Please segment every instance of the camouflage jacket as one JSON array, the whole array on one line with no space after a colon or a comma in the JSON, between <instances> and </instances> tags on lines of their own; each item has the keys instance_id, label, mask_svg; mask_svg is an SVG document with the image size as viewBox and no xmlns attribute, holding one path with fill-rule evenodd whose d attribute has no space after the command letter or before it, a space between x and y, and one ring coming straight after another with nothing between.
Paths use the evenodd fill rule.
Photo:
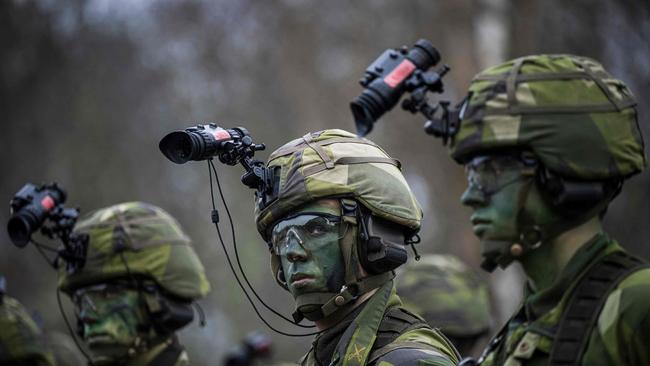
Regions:
<instances>
[{"instance_id":1,"label":"camouflage jacket","mask_svg":"<svg viewBox=\"0 0 650 366\"><path fill-rule=\"evenodd\" d=\"M522 306L506 325L504 341L487 349L480 365L487 366L496 365L517 366L522 365L531 366L548 364L556 330L562 315L566 309L567 302L575 286L589 268L610 253L623 250L616 242L601 233L582 247L572 258L551 288L537 293L527 288ZM650 303L647 298L650 294L650 269L642 268L626 276L608 295L589 336L580 364L593 366L606 365L650 365Z\"/></svg>"},{"instance_id":2,"label":"camouflage jacket","mask_svg":"<svg viewBox=\"0 0 650 366\"><path fill-rule=\"evenodd\" d=\"M175 335L166 342L163 342L149 350L147 353L134 359L126 364L125 366L189 366L190 364L189 358L184 348L178 341Z\"/></svg>"},{"instance_id":3,"label":"camouflage jacket","mask_svg":"<svg viewBox=\"0 0 650 366\"><path fill-rule=\"evenodd\" d=\"M337 324L319 335L315 338L309 351L300 361L301 366L356 365L380 365L384 366L399 365L425 365L448 366L455 365L458 361L458 354L449 341L437 330L430 328L420 317L409 312L403 308L392 281L388 281L365 304L354 311Z\"/></svg>"}]
</instances>

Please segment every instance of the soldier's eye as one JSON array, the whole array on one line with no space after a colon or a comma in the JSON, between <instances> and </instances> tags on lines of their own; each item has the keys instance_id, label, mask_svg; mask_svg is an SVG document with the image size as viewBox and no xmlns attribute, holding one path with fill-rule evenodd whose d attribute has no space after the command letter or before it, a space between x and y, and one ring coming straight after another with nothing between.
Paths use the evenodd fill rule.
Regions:
<instances>
[{"instance_id":1,"label":"soldier's eye","mask_svg":"<svg viewBox=\"0 0 650 366\"><path fill-rule=\"evenodd\" d=\"M306 231L313 236L320 236L328 232L329 226L330 226L325 218L316 218L309 221L305 226Z\"/></svg>"}]
</instances>

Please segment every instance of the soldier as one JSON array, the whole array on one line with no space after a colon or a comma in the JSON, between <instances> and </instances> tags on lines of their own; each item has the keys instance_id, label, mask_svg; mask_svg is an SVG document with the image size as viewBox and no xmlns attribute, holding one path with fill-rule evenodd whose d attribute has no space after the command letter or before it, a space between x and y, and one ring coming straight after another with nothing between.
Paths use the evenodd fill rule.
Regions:
<instances>
[{"instance_id":1,"label":"soldier","mask_svg":"<svg viewBox=\"0 0 650 366\"><path fill-rule=\"evenodd\" d=\"M475 273L456 257L451 255L436 255L431 254L422 256L420 260L406 265L401 272L398 272L397 283L398 292L406 308L422 316L429 324L433 324L441 330L452 342L463 356L477 355L485 347L492 322L489 293L487 283L480 278Z\"/></svg>"},{"instance_id":2,"label":"soldier","mask_svg":"<svg viewBox=\"0 0 650 366\"><path fill-rule=\"evenodd\" d=\"M5 282L4 277L0 276L0 365L15 366L52 366L56 365L53 354L47 345L40 329L26 310L16 299L12 298L5 294Z\"/></svg>"},{"instance_id":3,"label":"soldier","mask_svg":"<svg viewBox=\"0 0 650 366\"><path fill-rule=\"evenodd\" d=\"M86 343L91 352L91 360L94 365L189 365L188 356L174 333L192 321L193 317L192 302L208 293L210 287L202 265L191 245L188 237L174 218L160 208L147 203L131 202L114 205L89 213L75 227L75 233L89 235L89 245L85 264L81 270L71 273L62 268L59 274L59 288L70 296L75 306L80 335Z\"/></svg>"},{"instance_id":4,"label":"soldier","mask_svg":"<svg viewBox=\"0 0 650 366\"><path fill-rule=\"evenodd\" d=\"M419 230L422 216L421 209L402 175L399 162L391 158L379 147L370 141L341 130L326 130L309 134L288 143L271 154L268 164L277 179L271 193L258 197L255 216L258 230L270 247L272 274L282 287L290 292L296 303L294 318L297 322L304 318L314 321L320 332L315 338L311 348L301 361L301 365L451 365L457 363L457 353L447 339L430 327L418 316L403 308L393 283L394 269L406 261L405 243Z\"/></svg>"},{"instance_id":5,"label":"soldier","mask_svg":"<svg viewBox=\"0 0 650 366\"><path fill-rule=\"evenodd\" d=\"M488 346L479 362L483 365L650 365L650 306L647 299L650 294L650 270L639 260L624 251L620 245L604 233L601 224L608 205L621 189L624 180L641 171L646 165L643 141L637 122L636 102L626 85L608 74L598 62L588 58L569 55L540 55L519 58L488 69L478 74L471 83L468 96L460 113L460 126L452 141L451 156L466 168L469 184L461 199L462 203L472 208L471 222L475 234L480 238L485 270L491 271L497 266L505 267L515 260L522 264L528 279L523 304Z\"/></svg>"}]
</instances>

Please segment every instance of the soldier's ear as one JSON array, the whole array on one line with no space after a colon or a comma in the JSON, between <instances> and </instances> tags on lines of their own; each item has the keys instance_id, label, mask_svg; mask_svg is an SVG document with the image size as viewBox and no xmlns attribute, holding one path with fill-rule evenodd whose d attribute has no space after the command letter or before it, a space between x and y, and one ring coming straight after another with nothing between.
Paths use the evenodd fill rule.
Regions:
<instances>
[{"instance_id":1,"label":"soldier's ear","mask_svg":"<svg viewBox=\"0 0 650 366\"><path fill-rule=\"evenodd\" d=\"M277 281L281 283L282 285L286 287L287 285L287 283L285 275L283 270L280 266L278 270L276 273L276 277Z\"/></svg>"}]
</instances>

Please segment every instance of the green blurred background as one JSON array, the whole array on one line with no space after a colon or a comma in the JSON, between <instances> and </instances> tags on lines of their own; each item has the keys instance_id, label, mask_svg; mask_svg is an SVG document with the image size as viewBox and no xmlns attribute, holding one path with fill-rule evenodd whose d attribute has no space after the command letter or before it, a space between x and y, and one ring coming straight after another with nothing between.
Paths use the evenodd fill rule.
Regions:
<instances>
[{"instance_id":1,"label":"green blurred background","mask_svg":"<svg viewBox=\"0 0 650 366\"><path fill-rule=\"evenodd\" d=\"M446 78L446 97L459 101L473 74L500 61L531 53L574 53L598 58L614 76L626 81L640 102L640 124L646 136L650 136L650 46L650 5L649 1L471 0L370 1L226 0L204 1L99 0L8 0L0 2L0 172L0 198L6 203L25 182L58 182L68 190L68 204L86 211L123 201L142 200L157 204L176 216L193 238L214 289L201 303L209 316L205 329L194 325L180 334L195 365L213 364L248 332L258 329L272 335L254 315L228 269L210 220L210 197L206 163L172 164L159 153L157 143L165 133L201 122L215 122L225 127L244 126L270 150L311 130L330 128L354 129L348 103L362 90L357 82L368 64L388 47L397 47L424 38L431 40L452 70ZM379 121L370 137L403 162L404 171L426 211L421 252L446 252L458 255L478 269L479 251L468 221L469 212L457 202L465 186L464 172L449 159L443 146L422 131L423 119L395 109ZM293 307L288 294L278 288L269 274L267 248L254 230L252 192L239 183L241 168L217 166L235 223L244 267L257 290L271 304L290 315ZM21 250L11 245L4 229L0 233L0 272L7 276L9 292L38 314L47 329L65 330L55 302L56 275L32 246ZM634 253L649 258L650 174L644 173L628 182L606 218L606 228ZM489 276L494 293L495 316L502 321L518 303L522 282L520 269L515 267ZM276 359L297 359L309 345L310 338L296 339L275 336ZM0 222L5 223L9 215L8 205L0 211ZM266 313L279 328L293 330Z\"/></svg>"}]
</instances>

